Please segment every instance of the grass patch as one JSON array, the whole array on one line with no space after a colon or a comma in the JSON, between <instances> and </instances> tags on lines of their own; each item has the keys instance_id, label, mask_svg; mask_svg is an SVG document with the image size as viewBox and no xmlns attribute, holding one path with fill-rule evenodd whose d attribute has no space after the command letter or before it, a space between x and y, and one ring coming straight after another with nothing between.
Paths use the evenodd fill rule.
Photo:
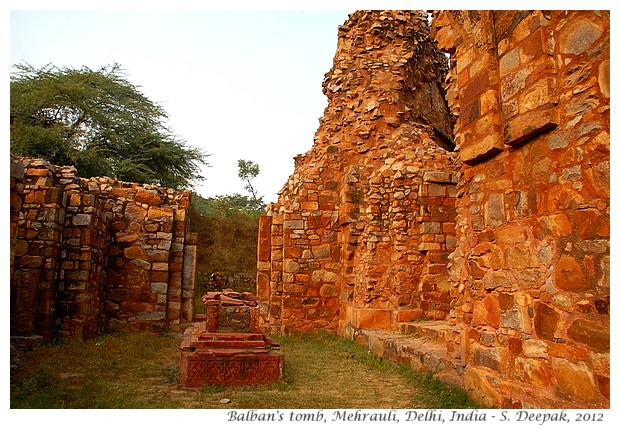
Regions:
<instances>
[{"instance_id":1,"label":"grass patch","mask_svg":"<svg viewBox=\"0 0 620 429\"><path fill-rule=\"evenodd\" d=\"M22 355L17 369L11 371L11 408L233 408L282 409L413 408L481 408L471 401L463 391L451 387L402 365L396 365L377 357L368 350L355 343L327 333L298 334L277 338L285 355L285 376L282 381L268 385L234 387L210 386L192 390L181 388L178 384L179 339L174 336L142 333L112 334L88 341L44 346Z\"/></svg>"}]
</instances>

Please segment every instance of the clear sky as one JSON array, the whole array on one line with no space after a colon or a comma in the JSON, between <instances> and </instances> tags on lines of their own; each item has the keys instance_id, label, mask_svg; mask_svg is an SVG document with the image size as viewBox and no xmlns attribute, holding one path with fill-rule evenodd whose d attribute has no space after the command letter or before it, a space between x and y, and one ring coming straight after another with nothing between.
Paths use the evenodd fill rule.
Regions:
<instances>
[{"instance_id":1,"label":"clear sky","mask_svg":"<svg viewBox=\"0 0 620 429\"><path fill-rule=\"evenodd\" d=\"M277 194L293 171L294 156L309 151L327 101L322 92L321 81L331 67L337 43L337 29L353 10L366 8L415 9L452 9L462 7L461 2L335 0L293 1L240 1L212 2L205 0L108 0L104 2L89 2L74 0L3 0L8 8L0 23L0 33L9 36L9 67L23 61L37 67L50 63L60 67L89 67L93 69L116 62L123 67L129 80L140 88L148 98L160 104L168 112L170 129L190 145L202 148L209 156L210 167L204 169L205 181L196 184L196 191L205 197L244 192L243 184L237 175L237 159L249 159L259 164L261 171L253 185L267 202L276 201ZM467 5L478 9L493 8L494 3L476 1ZM565 7L564 2L544 1L544 7L553 9ZM587 6L609 8L611 3L595 0ZM536 2L519 7L541 7Z\"/></svg>"},{"instance_id":2,"label":"clear sky","mask_svg":"<svg viewBox=\"0 0 620 429\"><path fill-rule=\"evenodd\" d=\"M57 66L98 68L115 62L122 66L131 82L139 86L147 97L163 106L168 113L170 129L190 145L202 148L209 156L209 167L202 172L206 180L197 184L196 191L205 197L222 194L245 193L242 182L237 175L237 159L248 159L258 163L262 171L253 184L267 202L276 200L278 192L293 171L293 157L310 149L318 123L327 102L321 87L324 74L330 69L337 42L337 29L352 11L278 10L196 10L192 11L148 10L13 10L10 14L10 51L11 65L24 61L38 68L49 63Z\"/></svg>"}]
</instances>

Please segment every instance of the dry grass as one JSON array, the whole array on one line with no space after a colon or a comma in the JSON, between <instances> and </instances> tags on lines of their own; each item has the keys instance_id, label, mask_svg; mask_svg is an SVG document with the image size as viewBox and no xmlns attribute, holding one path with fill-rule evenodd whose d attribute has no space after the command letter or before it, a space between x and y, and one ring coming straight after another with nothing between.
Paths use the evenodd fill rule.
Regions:
<instances>
[{"instance_id":1,"label":"dry grass","mask_svg":"<svg viewBox=\"0 0 620 429\"><path fill-rule=\"evenodd\" d=\"M469 401L463 392L451 388L402 366L395 365L377 358L367 350L353 343L325 333L302 334L278 338L285 354L285 377L283 381L270 385L239 387L210 386L195 390L181 389L177 381L180 340L174 336L146 334L110 334L91 341L39 348L22 356L17 368L11 372L11 408L217 408L256 409L405 408L465 408L478 406Z\"/></svg>"}]
</instances>

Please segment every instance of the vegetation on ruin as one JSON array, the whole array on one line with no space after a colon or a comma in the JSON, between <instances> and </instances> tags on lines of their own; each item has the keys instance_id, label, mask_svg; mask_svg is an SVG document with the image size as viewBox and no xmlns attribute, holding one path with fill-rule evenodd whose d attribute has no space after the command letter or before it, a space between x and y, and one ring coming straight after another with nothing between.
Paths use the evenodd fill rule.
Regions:
<instances>
[{"instance_id":1,"label":"vegetation on ruin","mask_svg":"<svg viewBox=\"0 0 620 429\"><path fill-rule=\"evenodd\" d=\"M258 237L258 220L259 212L254 210L247 210L247 198L237 200L234 196L219 197L206 199L194 194L192 200L190 229L199 234L196 265L197 285L196 295L197 299L196 308L199 312L203 308L200 298L208 290L214 286L209 284L209 279L215 272L225 276L237 273L253 279L256 277L256 253ZM256 292L255 282L248 291ZM244 291L236 288L240 292Z\"/></svg>"},{"instance_id":2,"label":"vegetation on ruin","mask_svg":"<svg viewBox=\"0 0 620 429\"><path fill-rule=\"evenodd\" d=\"M17 362L17 368L11 370L10 408L124 408L157 408L161 409L182 408L288 409L373 408L381 409L402 408L480 408L478 404L471 402L463 391L453 388L402 365L397 365L378 358L367 349L331 334L321 332L277 337L285 356L285 378L280 382L268 385L234 387L210 386L195 390L181 388L177 383L180 339L175 335L162 335L142 333L111 334L87 341L44 346L22 354Z\"/></svg>"},{"instance_id":3,"label":"vegetation on ruin","mask_svg":"<svg viewBox=\"0 0 620 429\"><path fill-rule=\"evenodd\" d=\"M17 64L10 78L10 150L12 155L42 158L55 165L74 165L81 177L108 176L122 181L146 183L186 190L196 181L201 179L200 170L208 157L200 150L189 145L166 127L167 115L163 108L143 95L139 88L129 81L118 64L105 66L98 70L63 68L48 65L38 69L26 64Z\"/></svg>"},{"instance_id":4,"label":"vegetation on ruin","mask_svg":"<svg viewBox=\"0 0 620 429\"><path fill-rule=\"evenodd\" d=\"M231 287L240 292L257 292L255 283L257 262L256 255L258 240L258 219L265 210L265 204L262 197L257 197L257 190L252 182L260 173L260 166L253 161L240 159L238 163L238 176L244 184L244 188L250 195L235 194L205 198L197 194L192 195L191 218L190 226L192 231L199 233L196 268L197 276L197 288L195 306L197 312L201 313L205 310L200 298L205 292L219 290L223 287ZM226 284L221 280L235 277L246 279L243 283ZM214 280L215 275L220 278Z\"/></svg>"}]
</instances>

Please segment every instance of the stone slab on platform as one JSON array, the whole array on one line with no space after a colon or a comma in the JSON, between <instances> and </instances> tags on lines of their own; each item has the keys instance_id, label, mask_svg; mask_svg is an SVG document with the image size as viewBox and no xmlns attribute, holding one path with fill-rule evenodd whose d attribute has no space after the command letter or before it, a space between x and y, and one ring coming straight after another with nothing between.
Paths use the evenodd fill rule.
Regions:
<instances>
[{"instance_id":1,"label":"stone slab on platform","mask_svg":"<svg viewBox=\"0 0 620 429\"><path fill-rule=\"evenodd\" d=\"M259 326L259 311L256 298L253 294L246 292L237 292L229 288L219 292L208 292L201 298L206 307L206 325L205 330L211 332L260 332Z\"/></svg>"},{"instance_id":2,"label":"stone slab on platform","mask_svg":"<svg viewBox=\"0 0 620 429\"><path fill-rule=\"evenodd\" d=\"M284 355L279 349L279 345L266 335L258 333L207 332L207 322L201 322L186 330L181 346L179 383L184 387L199 387L205 385L240 385L273 383L279 380L283 375Z\"/></svg>"},{"instance_id":3,"label":"stone slab on platform","mask_svg":"<svg viewBox=\"0 0 620 429\"><path fill-rule=\"evenodd\" d=\"M400 331L402 334L422 337L434 340L438 342L445 343L453 340L458 334L447 321L424 321L420 322L409 322L400 324Z\"/></svg>"}]
</instances>

